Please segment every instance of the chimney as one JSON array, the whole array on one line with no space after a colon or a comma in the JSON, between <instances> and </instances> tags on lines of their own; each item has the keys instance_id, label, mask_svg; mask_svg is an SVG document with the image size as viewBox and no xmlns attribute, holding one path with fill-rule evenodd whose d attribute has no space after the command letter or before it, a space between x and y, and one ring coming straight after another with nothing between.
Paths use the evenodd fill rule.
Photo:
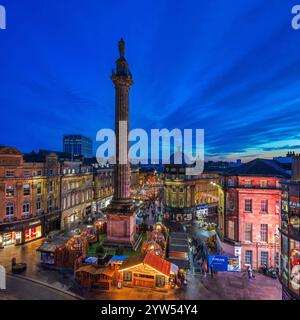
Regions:
<instances>
[{"instance_id":1,"label":"chimney","mask_svg":"<svg viewBox=\"0 0 300 320\"><path fill-rule=\"evenodd\" d=\"M292 170L292 180L296 181L300 181L300 154L298 154L293 157Z\"/></svg>"}]
</instances>

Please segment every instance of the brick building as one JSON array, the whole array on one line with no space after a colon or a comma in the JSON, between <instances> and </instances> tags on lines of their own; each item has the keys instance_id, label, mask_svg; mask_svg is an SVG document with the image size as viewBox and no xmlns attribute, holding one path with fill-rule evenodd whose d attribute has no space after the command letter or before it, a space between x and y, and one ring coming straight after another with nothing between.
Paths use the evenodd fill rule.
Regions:
<instances>
[{"instance_id":1,"label":"brick building","mask_svg":"<svg viewBox=\"0 0 300 320\"><path fill-rule=\"evenodd\" d=\"M279 240L279 229L281 221L281 189L280 182L282 178L288 177L288 172L273 160L257 159L230 170L221 176L219 187L219 215L218 238L218 245L220 252L228 255L239 256L242 269L244 269L250 264L254 269L258 269L263 263L269 266L279 266L280 245Z\"/></svg>"},{"instance_id":2,"label":"brick building","mask_svg":"<svg viewBox=\"0 0 300 320\"><path fill-rule=\"evenodd\" d=\"M60 204L60 189L59 184L60 168L57 156L54 154L50 154L43 159L25 161L21 152L15 148L11 147L0 147L0 246L4 246L12 244L21 244L41 237L52 230L60 226L60 216L59 212Z\"/></svg>"}]
</instances>

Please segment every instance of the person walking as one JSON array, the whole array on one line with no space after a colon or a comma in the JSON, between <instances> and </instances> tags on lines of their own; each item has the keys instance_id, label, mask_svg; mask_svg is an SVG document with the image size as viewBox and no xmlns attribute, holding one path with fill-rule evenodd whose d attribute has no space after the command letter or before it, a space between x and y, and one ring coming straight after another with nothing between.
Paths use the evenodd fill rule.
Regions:
<instances>
[{"instance_id":1,"label":"person walking","mask_svg":"<svg viewBox=\"0 0 300 320\"><path fill-rule=\"evenodd\" d=\"M214 270L212 263L210 267L211 278L213 278Z\"/></svg>"}]
</instances>

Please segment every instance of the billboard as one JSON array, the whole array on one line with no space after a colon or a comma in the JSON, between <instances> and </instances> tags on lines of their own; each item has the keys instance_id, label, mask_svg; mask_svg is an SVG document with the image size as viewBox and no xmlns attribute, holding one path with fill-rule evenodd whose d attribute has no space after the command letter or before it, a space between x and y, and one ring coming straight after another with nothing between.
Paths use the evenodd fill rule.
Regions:
<instances>
[{"instance_id":1,"label":"billboard","mask_svg":"<svg viewBox=\"0 0 300 320\"><path fill-rule=\"evenodd\" d=\"M240 272L239 257L235 256L229 256L231 257L219 255L209 255L208 264L209 262L209 268L212 266L215 271L235 272Z\"/></svg>"}]
</instances>

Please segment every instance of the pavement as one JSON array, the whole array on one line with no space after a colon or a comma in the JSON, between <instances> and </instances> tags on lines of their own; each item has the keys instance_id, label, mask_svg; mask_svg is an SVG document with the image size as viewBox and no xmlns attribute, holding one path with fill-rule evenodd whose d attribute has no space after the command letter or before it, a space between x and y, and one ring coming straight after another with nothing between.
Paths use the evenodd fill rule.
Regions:
<instances>
[{"instance_id":1,"label":"pavement","mask_svg":"<svg viewBox=\"0 0 300 320\"><path fill-rule=\"evenodd\" d=\"M0 300L78 300L76 297L55 289L49 287L42 284L38 283L16 276L7 275L6 280L6 290L0 290Z\"/></svg>"}]
</instances>

